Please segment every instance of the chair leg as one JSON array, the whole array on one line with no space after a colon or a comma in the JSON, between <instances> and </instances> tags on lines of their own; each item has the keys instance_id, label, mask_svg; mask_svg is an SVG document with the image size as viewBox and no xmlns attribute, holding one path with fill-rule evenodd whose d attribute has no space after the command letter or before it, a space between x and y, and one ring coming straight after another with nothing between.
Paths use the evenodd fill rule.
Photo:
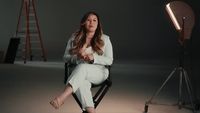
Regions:
<instances>
[{"instance_id":1,"label":"chair leg","mask_svg":"<svg viewBox=\"0 0 200 113\"><path fill-rule=\"evenodd\" d=\"M81 109L82 107L82 105L78 98L76 94L73 94L74 99L75 99L78 104Z\"/></svg>"},{"instance_id":2,"label":"chair leg","mask_svg":"<svg viewBox=\"0 0 200 113\"><path fill-rule=\"evenodd\" d=\"M99 90L97 92L93 98L93 100L96 100L100 94L103 90L105 86L104 84L103 86L101 86Z\"/></svg>"},{"instance_id":3,"label":"chair leg","mask_svg":"<svg viewBox=\"0 0 200 113\"><path fill-rule=\"evenodd\" d=\"M101 101L105 95L109 88L108 86L105 86L101 93L99 94L98 98L94 100L94 105L95 103L94 107L95 105L95 109Z\"/></svg>"}]
</instances>

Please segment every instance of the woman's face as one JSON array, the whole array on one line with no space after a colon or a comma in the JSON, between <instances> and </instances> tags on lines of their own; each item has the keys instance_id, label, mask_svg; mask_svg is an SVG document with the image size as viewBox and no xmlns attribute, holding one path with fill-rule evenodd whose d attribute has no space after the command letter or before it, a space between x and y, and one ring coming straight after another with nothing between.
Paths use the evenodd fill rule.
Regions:
<instances>
[{"instance_id":1,"label":"woman's face","mask_svg":"<svg viewBox=\"0 0 200 113\"><path fill-rule=\"evenodd\" d=\"M96 15L90 14L87 19L85 23L85 27L87 32L95 32L97 28L98 24L98 20Z\"/></svg>"}]
</instances>

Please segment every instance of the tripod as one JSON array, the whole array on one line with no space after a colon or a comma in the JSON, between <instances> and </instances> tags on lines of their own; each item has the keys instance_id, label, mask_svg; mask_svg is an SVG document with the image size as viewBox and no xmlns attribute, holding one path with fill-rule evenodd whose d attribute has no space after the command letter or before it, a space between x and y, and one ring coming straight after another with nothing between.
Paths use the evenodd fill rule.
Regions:
<instances>
[{"instance_id":1,"label":"tripod","mask_svg":"<svg viewBox=\"0 0 200 113\"><path fill-rule=\"evenodd\" d=\"M179 62L178 66L174 68L167 78L161 86L148 101L146 101L144 109L144 113L147 113L148 111L149 104L156 104L152 102L153 98L157 96L161 91L167 83L172 77L174 74L175 76L175 72L178 72L179 74L179 90L178 103L175 105L179 105L178 106L180 110L182 108L184 103L182 97L182 93L183 81L185 81L186 86L188 94L189 94L189 99L192 109L193 113L196 113L195 105L193 101L194 99L192 87L192 85L187 72L184 67L184 63L185 47L185 43L183 38L184 34L184 23L185 17L183 17L182 21L183 19L182 29L180 33L180 39L179 41L181 46L180 47L179 58Z\"/></svg>"}]
</instances>

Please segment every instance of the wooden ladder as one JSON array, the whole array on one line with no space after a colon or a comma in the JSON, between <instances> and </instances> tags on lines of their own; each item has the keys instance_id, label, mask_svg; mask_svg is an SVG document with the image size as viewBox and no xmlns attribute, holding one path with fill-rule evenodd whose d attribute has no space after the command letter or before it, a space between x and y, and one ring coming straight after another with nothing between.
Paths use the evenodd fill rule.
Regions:
<instances>
[{"instance_id":1,"label":"wooden ladder","mask_svg":"<svg viewBox=\"0 0 200 113\"><path fill-rule=\"evenodd\" d=\"M28 58L29 59L31 61L39 56L40 57L45 61L47 60L44 47L41 36L38 20L36 13L35 4L35 0L22 0L22 2L20 12L18 19L17 28L15 36L18 38L20 38L20 43L17 55L23 59L25 64Z\"/></svg>"}]
</instances>

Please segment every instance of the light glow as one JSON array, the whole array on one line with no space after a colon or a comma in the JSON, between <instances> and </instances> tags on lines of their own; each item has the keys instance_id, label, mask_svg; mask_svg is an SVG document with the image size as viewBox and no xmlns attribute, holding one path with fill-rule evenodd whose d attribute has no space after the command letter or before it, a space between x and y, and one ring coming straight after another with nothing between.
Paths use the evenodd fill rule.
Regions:
<instances>
[{"instance_id":1,"label":"light glow","mask_svg":"<svg viewBox=\"0 0 200 113\"><path fill-rule=\"evenodd\" d=\"M170 3L169 2L166 6L166 9L169 15L172 20L173 24L174 24L176 29L179 30L181 30L181 28L172 10L170 7Z\"/></svg>"}]
</instances>

